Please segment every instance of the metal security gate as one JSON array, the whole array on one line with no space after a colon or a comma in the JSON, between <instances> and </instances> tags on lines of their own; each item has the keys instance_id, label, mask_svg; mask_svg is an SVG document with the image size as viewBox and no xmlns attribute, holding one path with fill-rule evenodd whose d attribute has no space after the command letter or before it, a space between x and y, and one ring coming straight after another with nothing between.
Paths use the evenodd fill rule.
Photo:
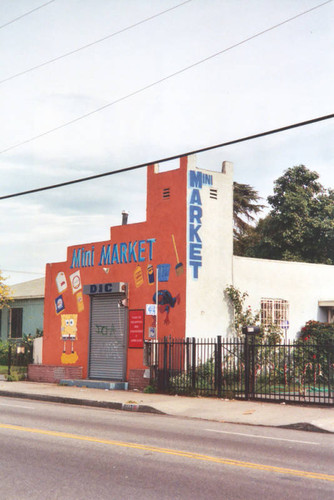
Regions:
<instances>
[{"instance_id":1,"label":"metal security gate","mask_svg":"<svg viewBox=\"0 0 334 500\"><path fill-rule=\"evenodd\" d=\"M128 309L119 305L122 299L124 299L124 294L118 293L111 293L113 294L91 296L90 342L89 365L89 378L94 379L117 380L122 381L125 379L126 367L127 331L127 313Z\"/></svg>"}]
</instances>

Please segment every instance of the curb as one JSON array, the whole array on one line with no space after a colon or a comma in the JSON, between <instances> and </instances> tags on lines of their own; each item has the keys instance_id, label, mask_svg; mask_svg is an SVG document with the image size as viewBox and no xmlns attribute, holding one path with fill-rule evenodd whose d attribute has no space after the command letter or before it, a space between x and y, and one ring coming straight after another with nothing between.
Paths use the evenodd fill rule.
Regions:
<instances>
[{"instance_id":1,"label":"curb","mask_svg":"<svg viewBox=\"0 0 334 500\"><path fill-rule=\"evenodd\" d=\"M148 405L142 405L134 403L107 402L75 398L37 394L30 394L15 392L0 391L0 396L24 399L73 405L100 408L125 411L173 416ZM287 429L330 434L334 434L334 432L330 431L306 422L283 425L270 425L268 427ZM236 422L225 420L224 423L257 426L263 426L267 427L268 425L264 424L255 424L243 422ZM185 418L197 418L195 417L182 417Z\"/></svg>"},{"instance_id":2,"label":"curb","mask_svg":"<svg viewBox=\"0 0 334 500\"><path fill-rule=\"evenodd\" d=\"M14 392L0 391L0 396L33 400L66 404L81 406L95 407L126 411L147 413L164 415L165 413L150 406L130 403L109 402L81 399L47 395L18 393Z\"/></svg>"}]
</instances>

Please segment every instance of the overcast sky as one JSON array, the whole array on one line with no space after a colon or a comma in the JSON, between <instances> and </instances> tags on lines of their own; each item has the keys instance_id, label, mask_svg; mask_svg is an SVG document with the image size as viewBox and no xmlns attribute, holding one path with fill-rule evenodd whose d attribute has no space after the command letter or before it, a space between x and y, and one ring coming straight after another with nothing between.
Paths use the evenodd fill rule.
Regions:
<instances>
[{"instance_id":1,"label":"overcast sky","mask_svg":"<svg viewBox=\"0 0 334 500\"><path fill-rule=\"evenodd\" d=\"M321 4L321 0L140 0L55 0L47 4L46 0L0 0L0 176L0 196L152 161L333 113L333 89L334 1L270 30L266 30ZM144 169L54 190L0 201L0 266L11 284L43 276L46 263L66 260L66 246L109 239L109 226L120 224L122 209L130 211L129 222L145 220L146 177ZM320 174L320 182L326 187L333 187L334 143L334 119L317 124L198 155L197 162L200 167L219 171L223 160L233 161L236 181L251 184L264 199L272 193L273 183L286 169L294 165L303 164ZM32 71L27 70L106 37L104 41ZM219 52L223 53L170 78L165 78ZM102 110L67 126L65 124L105 106ZM32 138L59 127L56 131L26 143ZM181 5L157 17L143 21L177 5Z\"/></svg>"}]
</instances>

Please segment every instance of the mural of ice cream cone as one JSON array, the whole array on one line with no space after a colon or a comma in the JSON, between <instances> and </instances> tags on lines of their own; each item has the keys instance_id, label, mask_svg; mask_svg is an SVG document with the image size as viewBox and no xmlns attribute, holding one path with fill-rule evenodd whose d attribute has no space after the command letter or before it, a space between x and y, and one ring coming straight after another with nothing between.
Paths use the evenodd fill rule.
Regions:
<instances>
[{"instance_id":1,"label":"mural of ice cream cone","mask_svg":"<svg viewBox=\"0 0 334 500\"><path fill-rule=\"evenodd\" d=\"M183 268L183 264L179 261L179 258L176 246L174 235L172 233L172 239L175 253L176 257L177 265L176 263L175 270L177 276L178 276L182 274L184 270Z\"/></svg>"}]
</instances>

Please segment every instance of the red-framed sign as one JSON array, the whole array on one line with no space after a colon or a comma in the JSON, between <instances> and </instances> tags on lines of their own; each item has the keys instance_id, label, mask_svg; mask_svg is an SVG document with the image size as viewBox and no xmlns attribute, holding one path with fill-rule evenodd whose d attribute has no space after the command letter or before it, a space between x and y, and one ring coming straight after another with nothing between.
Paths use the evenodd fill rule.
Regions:
<instances>
[{"instance_id":1,"label":"red-framed sign","mask_svg":"<svg viewBox=\"0 0 334 500\"><path fill-rule=\"evenodd\" d=\"M144 309L140 309L136 310L129 310L129 337L128 348L143 348L144 330L144 323L145 313Z\"/></svg>"}]
</instances>

